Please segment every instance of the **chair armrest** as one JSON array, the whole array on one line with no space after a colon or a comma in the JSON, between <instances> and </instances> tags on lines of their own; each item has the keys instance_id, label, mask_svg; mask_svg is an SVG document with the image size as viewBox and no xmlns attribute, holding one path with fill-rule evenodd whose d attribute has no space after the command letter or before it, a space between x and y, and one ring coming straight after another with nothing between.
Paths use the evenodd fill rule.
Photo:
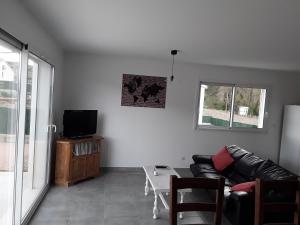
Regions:
<instances>
[{"instance_id":1,"label":"chair armrest","mask_svg":"<svg viewBox=\"0 0 300 225\"><path fill-rule=\"evenodd\" d=\"M192 158L196 164L199 163L212 163L212 156L210 155L193 155Z\"/></svg>"}]
</instances>

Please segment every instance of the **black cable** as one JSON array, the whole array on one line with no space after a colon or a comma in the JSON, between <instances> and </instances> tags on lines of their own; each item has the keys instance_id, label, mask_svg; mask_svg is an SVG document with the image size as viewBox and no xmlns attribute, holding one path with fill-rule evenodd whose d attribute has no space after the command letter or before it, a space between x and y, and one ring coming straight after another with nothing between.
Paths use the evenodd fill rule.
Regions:
<instances>
[{"instance_id":1,"label":"black cable","mask_svg":"<svg viewBox=\"0 0 300 225\"><path fill-rule=\"evenodd\" d=\"M174 79L174 74L173 76L174 68L174 55L171 56L173 56L172 65L172 71L171 75L172 73L170 80L173 81Z\"/></svg>"}]
</instances>

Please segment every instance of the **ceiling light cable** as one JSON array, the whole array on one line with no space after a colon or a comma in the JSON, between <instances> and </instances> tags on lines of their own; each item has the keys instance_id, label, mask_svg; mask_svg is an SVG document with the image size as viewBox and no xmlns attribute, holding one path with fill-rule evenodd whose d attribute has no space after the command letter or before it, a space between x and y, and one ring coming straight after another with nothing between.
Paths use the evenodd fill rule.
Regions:
<instances>
[{"instance_id":1,"label":"ceiling light cable","mask_svg":"<svg viewBox=\"0 0 300 225\"><path fill-rule=\"evenodd\" d=\"M175 55L178 55L176 54L180 51L178 50L171 50L172 60L172 68L171 72L172 70L170 80L171 81L175 80L174 79L174 69Z\"/></svg>"}]
</instances>

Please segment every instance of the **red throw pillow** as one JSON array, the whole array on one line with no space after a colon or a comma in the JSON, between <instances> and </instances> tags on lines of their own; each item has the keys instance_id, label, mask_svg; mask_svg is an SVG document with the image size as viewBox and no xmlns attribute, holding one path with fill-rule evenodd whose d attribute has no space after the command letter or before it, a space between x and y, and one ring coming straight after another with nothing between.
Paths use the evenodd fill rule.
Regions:
<instances>
[{"instance_id":1,"label":"red throw pillow","mask_svg":"<svg viewBox=\"0 0 300 225\"><path fill-rule=\"evenodd\" d=\"M256 181L250 181L252 182L247 182L238 184L232 187L231 190L232 191L240 191L249 192L253 192L253 191L255 187Z\"/></svg>"},{"instance_id":2,"label":"red throw pillow","mask_svg":"<svg viewBox=\"0 0 300 225\"><path fill-rule=\"evenodd\" d=\"M212 156L212 159L215 169L219 171L222 171L232 163L234 162L234 159L233 159L228 151L226 146L222 148L216 155Z\"/></svg>"}]
</instances>

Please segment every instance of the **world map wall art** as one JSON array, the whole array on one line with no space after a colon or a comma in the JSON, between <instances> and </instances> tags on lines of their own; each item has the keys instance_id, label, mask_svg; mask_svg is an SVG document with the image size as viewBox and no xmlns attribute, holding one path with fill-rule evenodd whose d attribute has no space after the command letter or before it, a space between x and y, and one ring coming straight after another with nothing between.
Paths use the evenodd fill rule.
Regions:
<instances>
[{"instance_id":1,"label":"world map wall art","mask_svg":"<svg viewBox=\"0 0 300 225\"><path fill-rule=\"evenodd\" d=\"M121 105L124 106L145 107L160 108L165 108L166 91L167 83L167 77L147 76L141 75L123 74L122 89L122 94Z\"/></svg>"}]
</instances>

